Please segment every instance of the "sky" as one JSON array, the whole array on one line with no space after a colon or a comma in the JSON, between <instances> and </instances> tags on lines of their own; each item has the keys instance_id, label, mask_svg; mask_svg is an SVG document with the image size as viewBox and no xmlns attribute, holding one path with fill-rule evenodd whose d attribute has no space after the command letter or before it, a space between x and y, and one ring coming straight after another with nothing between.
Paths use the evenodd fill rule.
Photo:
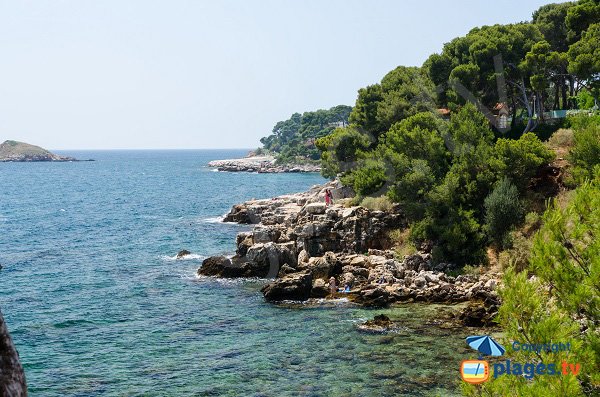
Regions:
<instances>
[{"instance_id":1,"label":"sky","mask_svg":"<svg viewBox=\"0 0 600 397\"><path fill-rule=\"evenodd\" d=\"M276 122L287 119L292 113L327 108L340 104L353 105L359 88L378 82L389 71L399 65L420 65L432 53L440 51L444 43L478 26L529 20L533 11L549 0L497 0L493 2L474 0L435 1L365 0L189 0L101 0L0 0L0 140L13 139L52 149L163 149L254 148L260 146L259 139L269 134Z\"/></svg>"}]
</instances>

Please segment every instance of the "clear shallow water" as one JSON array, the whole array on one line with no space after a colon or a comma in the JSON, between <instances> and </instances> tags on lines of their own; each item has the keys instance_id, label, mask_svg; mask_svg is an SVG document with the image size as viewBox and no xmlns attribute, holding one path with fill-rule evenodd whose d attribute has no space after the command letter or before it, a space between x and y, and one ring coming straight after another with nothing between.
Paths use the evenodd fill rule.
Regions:
<instances>
[{"instance_id":1,"label":"clear shallow water","mask_svg":"<svg viewBox=\"0 0 600 397\"><path fill-rule=\"evenodd\" d=\"M0 163L0 305L21 356L32 396L114 396L128 395L161 396L311 396L450 395L457 387L459 361L467 357L462 335L425 324L435 315L436 307L412 305L393 309L370 311L339 302L313 307L287 307L265 304L259 290L265 281L197 279L194 274L203 256L235 251L234 236L245 227L214 222L234 204L251 198L267 197L303 190L324 180L316 174L271 174L217 173L203 167L209 160L242 156L244 151L115 151L107 152L68 152L80 158L95 158L95 162L63 163ZM382 312L403 321L407 328L393 335L366 335L355 331L355 324ZM171 258L183 247L198 255L190 260L176 261Z\"/></svg>"}]
</instances>

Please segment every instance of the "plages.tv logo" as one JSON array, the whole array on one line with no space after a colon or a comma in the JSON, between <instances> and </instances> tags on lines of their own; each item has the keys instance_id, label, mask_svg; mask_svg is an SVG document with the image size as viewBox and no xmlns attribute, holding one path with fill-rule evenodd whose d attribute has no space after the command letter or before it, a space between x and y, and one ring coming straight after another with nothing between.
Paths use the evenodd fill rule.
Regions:
<instances>
[{"instance_id":1,"label":"plages.tv logo","mask_svg":"<svg viewBox=\"0 0 600 397\"><path fill-rule=\"evenodd\" d=\"M489 379L490 373L489 363L483 359L483 355L496 356L502 356L505 352L505 348L489 336L471 336L466 339L468 345L479 352L479 360L466 360L462 361L460 369L461 376L464 381L473 384L479 384L485 382Z\"/></svg>"},{"instance_id":2,"label":"plages.tv logo","mask_svg":"<svg viewBox=\"0 0 600 397\"><path fill-rule=\"evenodd\" d=\"M482 356L502 356L506 352L505 348L489 336L471 336L466 339L468 345L479 352L478 360L466 360L462 361L460 369L461 376L464 381L473 384L478 384L488 381L491 375L495 378L508 375L522 376L529 380L538 375L551 376L577 376L581 370L581 364L563 361L559 364L554 363L532 362L521 363L513 362L509 359L493 363L491 367L488 361L484 360ZM513 351L556 353L562 351L570 351L571 343L556 343L534 344L515 341L512 345Z\"/></svg>"}]
</instances>

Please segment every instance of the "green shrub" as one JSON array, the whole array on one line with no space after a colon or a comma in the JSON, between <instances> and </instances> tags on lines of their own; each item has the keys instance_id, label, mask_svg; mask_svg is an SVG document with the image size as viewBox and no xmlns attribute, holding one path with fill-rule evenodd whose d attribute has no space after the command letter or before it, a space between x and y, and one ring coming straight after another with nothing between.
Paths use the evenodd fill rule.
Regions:
<instances>
[{"instance_id":1,"label":"green shrub","mask_svg":"<svg viewBox=\"0 0 600 397\"><path fill-rule=\"evenodd\" d=\"M523 207L519 198L519 193L517 189L507 177L500 181L496 187L484 201L485 213L485 227L490 238L500 247L506 247L510 245L508 232L518 223L520 222L523 216Z\"/></svg>"},{"instance_id":2,"label":"green shrub","mask_svg":"<svg viewBox=\"0 0 600 397\"><path fill-rule=\"evenodd\" d=\"M366 196L373 194L383 188L387 180L385 164L381 161L369 158L362 161L360 166L350 173L343 177L341 179L344 184L352 186L357 195Z\"/></svg>"},{"instance_id":3,"label":"green shrub","mask_svg":"<svg viewBox=\"0 0 600 397\"><path fill-rule=\"evenodd\" d=\"M541 165L549 163L554 157L554 153L547 148L533 133L526 133L517 140L505 139L499 139L495 145L495 158L493 161L494 167L498 172L500 177L507 177L522 193L527 187L530 179L537 173L538 169Z\"/></svg>"},{"instance_id":4,"label":"green shrub","mask_svg":"<svg viewBox=\"0 0 600 397\"><path fill-rule=\"evenodd\" d=\"M600 123L595 123L591 122L591 118L583 119L578 118L575 122L574 133L574 144L570 153L570 158L575 168L574 173L579 181L592 177L594 167L600 163Z\"/></svg>"}]
</instances>

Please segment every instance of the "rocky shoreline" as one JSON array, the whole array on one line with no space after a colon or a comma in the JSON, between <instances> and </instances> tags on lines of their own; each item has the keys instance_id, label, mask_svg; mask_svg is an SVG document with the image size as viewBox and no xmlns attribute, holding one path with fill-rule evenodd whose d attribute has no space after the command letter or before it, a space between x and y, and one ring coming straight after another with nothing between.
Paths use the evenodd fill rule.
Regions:
<instances>
[{"instance_id":1,"label":"rocky shoreline","mask_svg":"<svg viewBox=\"0 0 600 397\"><path fill-rule=\"evenodd\" d=\"M501 274L462 275L450 276L447 271L455 270L452 264L433 264L430 253L426 250L398 258L389 235L392 230L405 228L408 224L401 210L397 205L390 212L375 211L359 206L347 207L337 204L326 206L323 200L326 187L332 191L335 201L353 194L335 181L322 186L315 186L307 192L267 199L250 201L234 206L224 221L256 225L252 231L238 233L236 254L232 257L219 256L207 258L198 270L198 276L273 278L261 289L266 301L302 301L330 296L329 281L332 276L339 288L349 286L349 292L336 292L333 297L347 297L350 301L369 307L383 307L396 302L429 302L444 303L471 302L464 314L464 322L473 325L489 325L499 305L496 289Z\"/></svg>"},{"instance_id":2,"label":"rocky shoreline","mask_svg":"<svg viewBox=\"0 0 600 397\"><path fill-rule=\"evenodd\" d=\"M316 172L321 172L321 167L314 164L296 164L276 165L274 156L251 156L246 158L218 160L211 161L207 164L209 168L213 168L219 171L226 172L246 172L269 173L293 173Z\"/></svg>"}]
</instances>

